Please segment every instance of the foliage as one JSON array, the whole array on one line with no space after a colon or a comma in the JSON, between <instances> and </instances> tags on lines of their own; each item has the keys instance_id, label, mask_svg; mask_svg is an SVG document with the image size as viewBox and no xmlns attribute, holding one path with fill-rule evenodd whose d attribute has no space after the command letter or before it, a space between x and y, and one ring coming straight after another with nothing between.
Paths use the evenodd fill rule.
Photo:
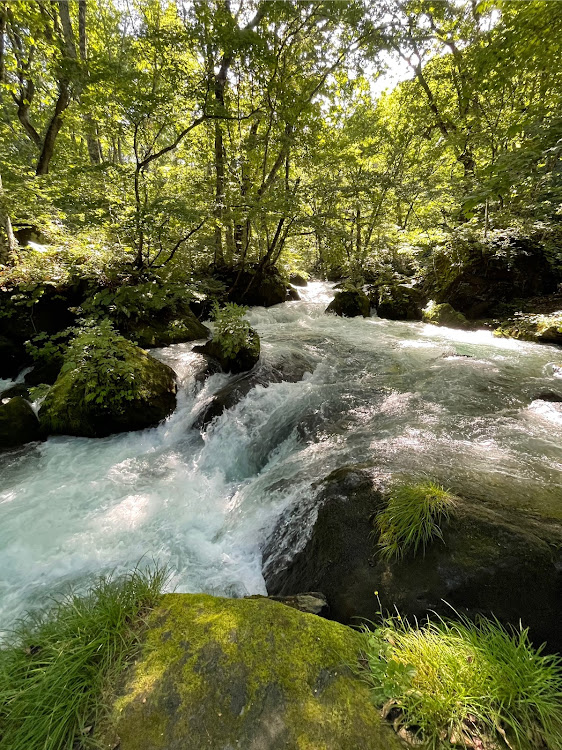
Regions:
<instances>
[{"instance_id":1,"label":"foliage","mask_svg":"<svg viewBox=\"0 0 562 750\"><path fill-rule=\"evenodd\" d=\"M415 555L421 547L424 553L427 545L435 539L442 539L441 523L448 518L455 505L455 497L441 486L431 481L412 484L399 484L391 490L387 507L376 516L376 524L379 534L378 544L380 554L384 559L401 558L410 550Z\"/></svg>"},{"instance_id":2,"label":"foliage","mask_svg":"<svg viewBox=\"0 0 562 750\"><path fill-rule=\"evenodd\" d=\"M139 394L142 384L142 366L129 356L136 349L134 345L115 331L110 321L106 319L98 323L88 322L71 341L66 350L61 375L68 374L72 379L72 390L83 395L84 402L99 404L109 403L116 409L124 402L134 400Z\"/></svg>"},{"instance_id":3,"label":"foliage","mask_svg":"<svg viewBox=\"0 0 562 750\"><path fill-rule=\"evenodd\" d=\"M256 335L249 323L244 317L248 309L233 303L228 303L221 309L215 302L212 315L214 321L213 340L220 346L224 359L233 359L243 349L253 348Z\"/></svg>"},{"instance_id":4,"label":"foliage","mask_svg":"<svg viewBox=\"0 0 562 750\"><path fill-rule=\"evenodd\" d=\"M53 750L96 747L91 735L92 726L102 717L104 694L110 681L134 655L144 618L157 603L167 578L166 570L157 567L143 571L138 569L123 577L103 576L83 595L71 593L57 601L52 608L41 616L31 616L19 623L14 632L0 649L0 740L3 747L19 750L34 748Z\"/></svg>"},{"instance_id":5,"label":"foliage","mask_svg":"<svg viewBox=\"0 0 562 750\"><path fill-rule=\"evenodd\" d=\"M365 632L366 665L363 673L371 688L375 702L396 717L395 726L405 727L419 741L432 748L456 746L477 747L488 750L506 747L519 750L559 750L562 746L562 662L559 657L543 654L543 647L536 649L531 645L527 628L508 633L497 620L479 619L474 623L462 617L456 622L442 620L414 626L398 617L386 619L374 632Z\"/></svg>"}]
</instances>

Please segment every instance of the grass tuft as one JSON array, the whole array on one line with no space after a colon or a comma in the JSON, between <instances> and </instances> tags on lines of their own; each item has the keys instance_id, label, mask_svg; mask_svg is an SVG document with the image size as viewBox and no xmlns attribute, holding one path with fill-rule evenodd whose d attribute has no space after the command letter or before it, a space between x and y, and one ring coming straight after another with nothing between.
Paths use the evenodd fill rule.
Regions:
<instances>
[{"instance_id":1,"label":"grass tuft","mask_svg":"<svg viewBox=\"0 0 562 750\"><path fill-rule=\"evenodd\" d=\"M366 634L366 658L363 670L377 704L383 708L383 714L394 720L395 728L413 740L435 749L456 745L484 750L499 750L503 748L514 750L560 750L562 746L562 662L559 656L545 655L530 644L527 628L509 632L496 621L482 618L473 623L462 617L459 622L439 621L413 626L397 617L385 620L382 626Z\"/></svg>"},{"instance_id":2,"label":"grass tuft","mask_svg":"<svg viewBox=\"0 0 562 750\"><path fill-rule=\"evenodd\" d=\"M379 553L385 559L402 558L410 549L415 555L421 547L424 553L428 544L435 538L442 539L441 523L446 520L455 504L455 497L441 486L430 481L420 483L398 485L392 489L387 507L376 516L376 523L379 533Z\"/></svg>"},{"instance_id":3,"label":"grass tuft","mask_svg":"<svg viewBox=\"0 0 562 750\"><path fill-rule=\"evenodd\" d=\"M158 567L144 571L137 569L123 577L101 577L85 595L70 594L60 600L43 616L29 616L20 622L10 638L0 649L0 746L14 750L67 750L97 747L92 735L92 728L102 715L104 694L111 680L134 654L144 617L158 602L167 578L167 571Z\"/></svg>"}]
</instances>

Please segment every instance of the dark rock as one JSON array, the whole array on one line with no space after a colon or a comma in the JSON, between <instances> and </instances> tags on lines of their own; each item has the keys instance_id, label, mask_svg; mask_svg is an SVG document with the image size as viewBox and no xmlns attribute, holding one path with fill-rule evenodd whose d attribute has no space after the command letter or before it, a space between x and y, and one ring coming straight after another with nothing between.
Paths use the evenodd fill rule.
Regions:
<instances>
[{"instance_id":1,"label":"dark rock","mask_svg":"<svg viewBox=\"0 0 562 750\"><path fill-rule=\"evenodd\" d=\"M326 598L322 593L316 592L309 592L290 596L275 596L265 597L256 595L245 597L251 599L259 599L266 598L280 603L306 613L324 617L328 615L329 607Z\"/></svg>"},{"instance_id":2,"label":"dark rock","mask_svg":"<svg viewBox=\"0 0 562 750\"><path fill-rule=\"evenodd\" d=\"M287 290L287 301L300 301L300 296L297 290L290 286Z\"/></svg>"},{"instance_id":3,"label":"dark rock","mask_svg":"<svg viewBox=\"0 0 562 750\"><path fill-rule=\"evenodd\" d=\"M209 338L210 330L198 320L191 310L187 309L180 316L170 320L144 319L131 320L119 326L121 332L138 343L142 347L160 347Z\"/></svg>"},{"instance_id":4,"label":"dark rock","mask_svg":"<svg viewBox=\"0 0 562 750\"><path fill-rule=\"evenodd\" d=\"M353 671L361 657L362 635L351 629L267 599L223 599L206 595L168 594L148 617L138 657L111 692L115 697L99 746L124 750L235 750L296 750L300 748L331 750L400 750L402 744L373 703L369 688Z\"/></svg>"},{"instance_id":5,"label":"dark rock","mask_svg":"<svg viewBox=\"0 0 562 750\"><path fill-rule=\"evenodd\" d=\"M416 288L405 284L396 284L392 285L386 284L377 288L377 299L375 304L378 316L382 318L394 320L421 320L422 316L421 308L424 302L424 296L422 292Z\"/></svg>"},{"instance_id":6,"label":"dark rock","mask_svg":"<svg viewBox=\"0 0 562 750\"><path fill-rule=\"evenodd\" d=\"M370 316L370 303L369 299L365 293L359 290L346 290L337 292L334 299L327 307L326 312L330 313L334 313L339 316L348 317L353 317L362 316L366 318Z\"/></svg>"},{"instance_id":7,"label":"dark rock","mask_svg":"<svg viewBox=\"0 0 562 750\"><path fill-rule=\"evenodd\" d=\"M250 338L249 343L241 348L234 354L226 353L220 342L214 339L203 344L193 348L194 352L205 355L218 363L224 372L239 373L249 371L256 365L259 360L260 352L260 342L258 334L252 330L250 334Z\"/></svg>"},{"instance_id":8,"label":"dark rock","mask_svg":"<svg viewBox=\"0 0 562 750\"><path fill-rule=\"evenodd\" d=\"M55 382L59 374L63 364L63 356L54 356L47 361L42 361L35 365L31 371L27 373L24 379L27 386L37 386L44 383L51 385Z\"/></svg>"},{"instance_id":9,"label":"dark rock","mask_svg":"<svg viewBox=\"0 0 562 750\"><path fill-rule=\"evenodd\" d=\"M425 556L407 556L401 560L384 561L378 556L373 516L384 507L384 497L374 485L369 474L351 467L333 473L320 488L315 503L288 512L278 525L264 551L264 575L269 594L286 596L305 590L321 590L326 594L330 608L330 616L343 623L356 623L358 617L374 621L380 608L391 611L395 606L403 616L422 618L434 612L442 616L453 616L453 610L473 616L477 613L497 616L501 622L518 627L520 621L530 628L531 636L536 643L547 641L550 648L560 649L562 645L559 604L562 593L562 526L559 521L534 517L511 509L507 512L461 499L443 532L444 542L437 541L428 548Z\"/></svg>"},{"instance_id":10,"label":"dark rock","mask_svg":"<svg viewBox=\"0 0 562 750\"><path fill-rule=\"evenodd\" d=\"M0 401L13 398L17 396L23 398L27 401L30 401L29 394L29 388L26 384L22 383L17 383L0 393Z\"/></svg>"},{"instance_id":11,"label":"dark rock","mask_svg":"<svg viewBox=\"0 0 562 750\"><path fill-rule=\"evenodd\" d=\"M29 358L22 343L14 341L0 334L0 378L12 379L16 377L19 373L29 362Z\"/></svg>"},{"instance_id":12,"label":"dark rock","mask_svg":"<svg viewBox=\"0 0 562 750\"><path fill-rule=\"evenodd\" d=\"M267 386L272 383L285 382L299 382L307 372L312 372L312 367L306 358L293 353L292 355L285 355L283 359L278 362L271 362L265 363L255 370L241 375L231 381L214 394L198 415L193 426L198 429L205 429L212 420L219 416L226 410L232 408L238 403L254 388L259 385Z\"/></svg>"},{"instance_id":13,"label":"dark rock","mask_svg":"<svg viewBox=\"0 0 562 750\"><path fill-rule=\"evenodd\" d=\"M288 284L275 268L261 269L257 267L249 267L244 269L216 268L216 276L225 286L228 291L228 300L240 305L269 307L277 304L284 303L287 299Z\"/></svg>"},{"instance_id":14,"label":"dark rock","mask_svg":"<svg viewBox=\"0 0 562 750\"><path fill-rule=\"evenodd\" d=\"M296 273L289 276L289 282L295 286L303 287L307 286L308 282L306 278L300 274Z\"/></svg>"},{"instance_id":15,"label":"dark rock","mask_svg":"<svg viewBox=\"0 0 562 750\"><path fill-rule=\"evenodd\" d=\"M502 322L501 325L494 330L494 335L498 337L507 337L539 343L562 345L562 313L559 311L550 315L534 314L522 314Z\"/></svg>"},{"instance_id":16,"label":"dark rock","mask_svg":"<svg viewBox=\"0 0 562 750\"><path fill-rule=\"evenodd\" d=\"M532 399L535 400L540 400L554 403L558 403L562 402L562 393L557 392L550 390L542 391Z\"/></svg>"},{"instance_id":17,"label":"dark rock","mask_svg":"<svg viewBox=\"0 0 562 750\"><path fill-rule=\"evenodd\" d=\"M29 403L19 396L15 396L9 400L6 404L0 404L0 450L3 450L15 447L40 439L40 435L39 422L35 413Z\"/></svg>"},{"instance_id":18,"label":"dark rock","mask_svg":"<svg viewBox=\"0 0 562 750\"><path fill-rule=\"evenodd\" d=\"M139 430L156 425L170 415L176 404L176 383L174 371L167 365L153 358L144 351L125 339L121 338L122 354L138 387L137 393L132 399L119 400L109 397L100 403L88 399L88 374L87 363L82 369L63 371L45 397L39 412L41 428L44 434L62 434L89 437L103 437L117 432ZM128 381L122 385L126 389L130 386ZM113 381L110 387L115 388Z\"/></svg>"}]
</instances>

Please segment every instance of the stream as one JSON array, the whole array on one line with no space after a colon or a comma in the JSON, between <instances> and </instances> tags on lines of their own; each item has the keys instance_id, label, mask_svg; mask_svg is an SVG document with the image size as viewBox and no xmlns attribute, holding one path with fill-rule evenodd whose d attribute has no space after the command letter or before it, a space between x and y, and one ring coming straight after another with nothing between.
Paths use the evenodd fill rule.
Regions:
<instances>
[{"instance_id":1,"label":"stream","mask_svg":"<svg viewBox=\"0 0 562 750\"><path fill-rule=\"evenodd\" d=\"M43 606L49 597L74 584L79 587L101 572L128 570L141 560L155 559L170 566L172 589L235 596L266 592L261 572L261 547L283 510L314 493L314 485L334 469L351 463L370 464L387 480L397 476L430 477L470 499L536 511L562 520L562 404L536 398L547 390L562 394L562 351L556 347L496 338L488 331L460 331L417 323L370 319L344 319L323 313L333 294L330 284L315 282L299 292L303 300L268 308L253 308L247 316L262 338L262 368L272 361L305 362L310 372L302 380L255 387L241 402L214 421L203 434L192 426L202 407L231 377L215 373L202 386L193 380L201 357L191 352L193 344L181 344L153 351L176 370L179 380L178 407L172 416L157 428L96 439L57 437L0 456L0 629L7 629L26 609Z\"/></svg>"}]
</instances>

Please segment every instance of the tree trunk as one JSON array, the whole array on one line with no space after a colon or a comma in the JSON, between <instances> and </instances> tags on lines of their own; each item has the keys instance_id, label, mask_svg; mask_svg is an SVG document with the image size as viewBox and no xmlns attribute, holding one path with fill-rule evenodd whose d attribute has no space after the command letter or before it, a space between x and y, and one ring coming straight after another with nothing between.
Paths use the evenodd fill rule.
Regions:
<instances>
[{"instance_id":1,"label":"tree trunk","mask_svg":"<svg viewBox=\"0 0 562 750\"><path fill-rule=\"evenodd\" d=\"M2 184L2 179L0 174L0 222L2 233L0 231L0 264L7 264L9 258L9 254L17 249L17 242L13 230L7 206Z\"/></svg>"}]
</instances>

